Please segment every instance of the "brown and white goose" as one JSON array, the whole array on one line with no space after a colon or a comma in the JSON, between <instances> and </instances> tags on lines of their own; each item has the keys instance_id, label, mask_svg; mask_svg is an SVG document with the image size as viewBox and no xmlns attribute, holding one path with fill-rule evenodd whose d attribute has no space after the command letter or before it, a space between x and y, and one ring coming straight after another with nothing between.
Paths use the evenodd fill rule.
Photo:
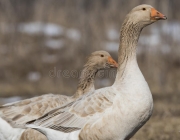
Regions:
<instances>
[{"instance_id":1,"label":"brown and white goose","mask_svg":"<svg viewBox=\"0 0 180 140\"><path fill-rule=\"evenodd\" d=\"M117 62L112 58L108 52L104 51L97 51L93 53L92 53L88 59L87 63L85 64L82 72L80 77L78 87L76 92L72 97L70 96L59 95L49 94L36 97L16 102L17 103L12 103L4 105L0 107L0 116L4 118L6 120L13 123L11 124L15 126L20 126L24 125L25 122L30 121L36 119L40 117L54 108L58 107L73 101L78 98L84 94L95 91L94 85L94 81L96 73L100 70L104 69L113 68L117 68ZM29 139L32 140L38 140L45 139L45 136L43 135L37 131L27 129L23 134L21 138L21 140ZM0 120L0 133L2 133L1 130L2 125ZM0 134L0 139L3 140L3 139ZM11 139L10 135L8 135L9 139ZM10 133L10 131L14 132L12 130L8 130ZM17 133L16 130L15 133Z\"/></svg>"},{"instance_id":2,"label":"brown and white goose","mask_svg":"<svg viewBox=\"0 0 180 140\"><path fill-rule=\"evenodd\" d=\"M39 119L29 123L25 126L36 129L43 133L47 136L49 140L127 140L131 138L149 119L152 113L153 107L153 101L152 96L147 83L138 66L136 58L136 48L140 34L143 28L159 20L164 20L167 18L151 6L145 4L136 7L127 15L125 19L121 29L118 64L118 70L115 82L112 86L96 90L93 93L87 94L75 101L63 107L55 109L51 111Z\"/></svg>"}]
</instances>

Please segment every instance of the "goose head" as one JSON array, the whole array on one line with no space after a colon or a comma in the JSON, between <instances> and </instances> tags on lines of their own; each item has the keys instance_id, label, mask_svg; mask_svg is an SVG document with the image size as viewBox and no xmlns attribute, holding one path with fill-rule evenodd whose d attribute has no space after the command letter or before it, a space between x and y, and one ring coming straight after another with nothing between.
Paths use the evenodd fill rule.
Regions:
<instances>
[{"instance_id":1,"label":"goose head","mask_svg":"<svg viewBox=\"0 0 180 140\"><path fill-rule=\"evenodd\" d=\"M132 9L130 13L127 15L127 19L132 21L135 24L148 25L153 23L159 20L166 20L167 18L167 17L158 11L150 5L142 4L144 5L140 5Z\"/></svg>"},{"instance_id":2,"label":"goose head","mask_svg":"<svg viewBox=\"0 0 180 140\"><path fill-rule=\"evenodd\" d=\"M85 67L89 66L87 67L92 67L98 70L109 68L117 68L118 66L117 62L113 59L109 53L105 51L96 51L92 53L88 59L88 61L85 66Z\"/></svg>"}]
</instances>

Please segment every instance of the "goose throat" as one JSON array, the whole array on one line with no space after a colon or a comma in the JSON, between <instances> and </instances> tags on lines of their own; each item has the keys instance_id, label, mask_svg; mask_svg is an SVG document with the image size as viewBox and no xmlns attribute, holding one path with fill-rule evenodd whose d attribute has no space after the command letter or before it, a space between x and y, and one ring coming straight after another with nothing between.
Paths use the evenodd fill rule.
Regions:
<instances>
[{"instance_id":1,"label":"goose throat","mask_svg":"<svg viewBox=\"0 0 180 140\"><path fill-rule=\"evenodd\" d=\"M88 89L94 89L94 81L96 74L98 71L97 69L93 69L89 67L86 67L81 73L81 74L78 85L77 91L74 96L75 98L76 96L76 98L81 96L85 93L87 93L85 92L90 90Z\"/></svg>"},{"instance_id":2,"label":"goose throat","mask_svg":"<svg viewBox=\"0 0 180 140\"><path fill-rule=\"evenodd\" d=\"M142 30L145 25L144 25L140 23L133 23L133 21L126 19L122 26L120 33L120 42L118 58L118 62L119 68L118 66L118 71L116 79L121 79L123 76L125 72L126 68L129 62L130 63L137 63L136 58L136 51L137 45L139 38L140 34Z\"/></svg>"}]
</instances>

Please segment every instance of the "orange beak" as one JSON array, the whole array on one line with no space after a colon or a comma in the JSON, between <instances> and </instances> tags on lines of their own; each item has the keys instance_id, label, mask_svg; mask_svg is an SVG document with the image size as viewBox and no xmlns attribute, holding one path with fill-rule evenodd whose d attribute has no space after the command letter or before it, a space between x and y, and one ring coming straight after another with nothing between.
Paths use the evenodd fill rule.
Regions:
<instances>
[{"instance_id":1,"label":"orange beak","mask_svg":"<svg viewBox=\"0 0 180 140\"><path fill-rule=\"evenodd\" d=\"M118 66L118 63L111 57L109 55L108 60L109 65L110 63L110 67L115 68L119 67Z\"/></svg>"},{"instance_id":2,"label":"orange beak","mask_svg":"<svg viewBox=\"0 0 180 140\"><path fill-rule=\"evenodd\" d=\"M166 20L167 18L167 17L158 11L154 8L152 8L151 11L151 20Z\"/></svg>"}]
</instances>

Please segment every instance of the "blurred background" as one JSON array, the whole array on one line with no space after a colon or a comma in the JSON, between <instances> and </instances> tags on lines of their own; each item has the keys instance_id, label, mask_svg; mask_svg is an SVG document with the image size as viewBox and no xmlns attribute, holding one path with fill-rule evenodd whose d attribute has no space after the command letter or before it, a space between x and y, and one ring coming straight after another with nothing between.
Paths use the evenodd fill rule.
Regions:
<instances>
[{"instance_id":1,"label":"blurred background","mask_svg":"<svg viewBox=\"0 0 180 140\"><path fill-rule=\"evenodd\" d=\"M140 4L149 4L153 6L169 18L165 21L160 21L144 29L141 35L138 46L138 64L148 83L152 92L154 99L154 113L150 120L131 140L176 140L180 139L180 56L180 7L180 1L176 0L84 0L0 0L0 104L14 101L48 93L71 95L76 91L76 87L78 83L78 76L72 76L69 72L69 76L65 76L60 72L75 70L80 71L85 62L87 57L94 51L99 50L107 50L117 61L117 52L119 45L119 31L126 14L134 7ZM116 75L110 76L107 74L101 75L96 77L96 88L99 88L112 85Z\"/></svg>"}]
</instances>

